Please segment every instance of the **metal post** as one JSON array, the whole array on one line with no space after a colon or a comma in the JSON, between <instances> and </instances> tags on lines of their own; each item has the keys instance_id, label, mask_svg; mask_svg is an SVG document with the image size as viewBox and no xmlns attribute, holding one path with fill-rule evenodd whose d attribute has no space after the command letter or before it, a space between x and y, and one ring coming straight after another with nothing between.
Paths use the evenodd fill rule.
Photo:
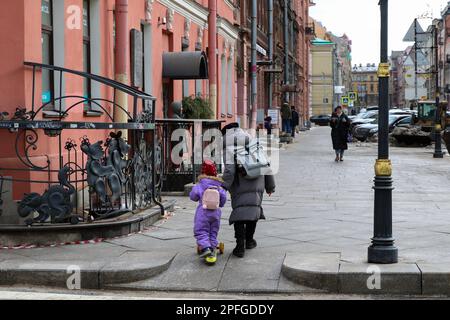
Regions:
<instances>
[{"instance_id":1,"label":"metal post","mask_svg":"<svg viewBox=\"0 0 450 320\"><path fill-rule=\"evenodd\" d=\"M252 111L251 124L251 128L256 130L257 126L257 65L257 0L252 0L252 5L251 28L251 81L251 101Z\"/></svg>"},{"instance_id":2,"label":"metal post","mask_svg":"<svg viewBox=\"0 0 450 320\"><path fill-rule=\"evenodd\" d=\"M418 46L418 42L417 33L418 35L417 28L418 22L417 17L414 21L414 28L415 32L414 38L415 40L414 47L415 63L414 61L415 67L415 101L417 104L418 100L418 57L417 52Z\"/></svg>"},{"instance_id":3,"label":"metal post","mask_svg":"<svg viewBox=\"0 0 450 320\"><path fill-rule=\"evenodd\" d=\"M288 0L284 0L284 83L285 85L289 85L289 31L289 26L288 5ZM289 93L285 92L284 98L285 102L289 103Z\"/></svg>"},{"instance_id":4,"label":"metal post","mask_svg":"<svg viewBox=\"0 0 450 320\"><path fill-rule=\"evenodd\" d=\"M209 50L208 54L209 72L209 101L212 109L214 113L214 119L217 119L218 112L217 107L217 0L209 0L208 7L209 7L208 30L208 44Z\"/></svg>"},{"instance_id":5,"label":"metal post","mask_svg":"<svg viewBox=\"0 0 450 320\"><path fill-rule=\"evenodd\" d=\"M274 32L273 25L273 4L274 6L273 0L268 0L268 17L269 21L268 36L268 42L269 40L268 49L269 61L273 62L272 63L272 66L274 66L273 59L274 47L273 30ZM268 107L269 109L273 108L273 75L271 72L269 75L269 80L268 97L269 95Z\"/></svg>"},{"instance_id":6,"label":"metal post","mask_svg":"<svg viewBox=\"0 0 450 320\"><path fill-rule=\"evenodd\" d=\"M381 18L381 61L378 72L379 82L379 100L380 104L379 119L379 138L378 159L375 166L375 184L374 188L375 192L374 223L374 236L372 239L372 244L368 250L368 263L393 264L398 262L398 250L394 245L395 241L393 237L392 226L392 194L393 188L392 169L392 165L389 159L389 80L388 43L388 0L380 0Z\"/></svg>"},{"instance_id":7,"label":"metal post","mask_svg":"<svg viewBox=\"0 0 450 320\"><path fill-rule=\"evenodd\" d=\"M437 25L434 25L434 34L435 66L435 87L436 85L435 92L436 105L435 126L435 144L434 159L440 159L444 158L444 154L442 150L442 138L441 131L442 133L441 118L440 93L439 82L439 40L438 29Z\"/></svg>"}]
</instances>

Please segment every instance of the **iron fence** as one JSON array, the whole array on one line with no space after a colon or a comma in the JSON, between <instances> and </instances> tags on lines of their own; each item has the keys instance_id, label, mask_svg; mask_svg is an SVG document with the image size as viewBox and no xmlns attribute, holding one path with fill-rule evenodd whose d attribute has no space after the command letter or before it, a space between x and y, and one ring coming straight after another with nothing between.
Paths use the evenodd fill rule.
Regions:
<instances>
[{"instance_id":1,"label":"iron fence","mask_svg":"<svg viewBox=\"0 0 450 320\"><path fill-rule=\"evenodd\" d=\"M13 115L0 111L0 131L7 132L16 138L3 142L5 148L10 140L17 159L17 166L5 166L0 162L0 208L3 204L2 195L13 190L4 190L4 181L10 181L14 188L24 188L30 190L17 205L17 213L28 225L46 223L76 223L116 217L125 213L144 209L157 205L163 210L161 203L161 192L163 185L162 154L163 144L156 131L155 108L155 98L136 89L110 79L86 73L49 65L26 62L25 66L32 69L31 110L18 107ZM63 81L68 75L96 83L100 92L110 98L63 95ZM59 89L49 100L36 107L36 77L44 70L53 74L53 79L59 79ZM88 115L92 108L102 121L66 121L65 118L75 119L83 112ZM116 98L119 92L126 95L132 106L131 111L117 103ZM115 123L112 115L119 110L127 115L127 123ZM57 145L55 155L44 153L40 147Z\"/></svg>"},{"instance_id":2,"label":"iron fence","mask_svg":"<svg viewBox=\"0 0 450 320\"><path fill-rule=\"evenodd\" d=\"M164 181L163 186L163 191L170 192L179 192L184 191L185 185L192 183L196 183L205 154L205 149L215 141L215 134L210 130L216 130L216 135L220 132L223 121L209 120L162 119L156 121L157 130L162 139L161 143L162 147L162 151L163 177ZM219 173L222 170L221 162L217 161ZM216 151L212 150L212 158L216 157Z\"/></svg>"}]
</instances>

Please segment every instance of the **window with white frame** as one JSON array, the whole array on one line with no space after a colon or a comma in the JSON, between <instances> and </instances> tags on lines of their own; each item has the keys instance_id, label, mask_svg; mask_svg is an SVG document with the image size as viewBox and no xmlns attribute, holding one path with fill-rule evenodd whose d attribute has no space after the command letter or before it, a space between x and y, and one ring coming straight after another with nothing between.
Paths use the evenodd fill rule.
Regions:
<instances>
[{"instance_id":1,"label":"window with white frame","mask_svg":"<svg viewBox=\"0 0 450 320\"><path fill-rule=\"evenodd\" d=\"M41 15L42 23L41 21L42 29L41 37L42 49L42 64L53 65L53 0L41 0ZM46 104L51 102L53 98L54 92L53 74L50 70L42 69L42 103ZM49 106L45 109L53 109L53 106Z\"/></svg>"}]
</instances>

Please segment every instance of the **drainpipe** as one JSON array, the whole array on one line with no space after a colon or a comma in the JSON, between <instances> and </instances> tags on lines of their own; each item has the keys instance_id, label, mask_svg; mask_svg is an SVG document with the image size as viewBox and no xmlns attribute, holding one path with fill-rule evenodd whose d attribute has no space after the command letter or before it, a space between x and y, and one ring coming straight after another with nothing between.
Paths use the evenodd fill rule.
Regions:
<instances>
[{"instance_id":1,"label":"drainpipe","mask_svg":"<svg viewBox=\"0 0 450 320\"><path fill-rule=\"evenodd\" d=\"M208 42L209 50L208 54L209 66L209 98L211 107L214 113L214 118L218 120L217 99L217 0L209 0L209 4L208 33Z\"/></svg>"},{"instance_id":2,"label":"drainpipe","mask_svg":"<svg viewBox=\"0 0 450 320\"><path fill-rule=\"evenodd\" d=\"M252 77L251 86L251 101L252 111L251 124L251 128L256 130L257 126L257 66L257 8L257 0L252 0L252 5L251 28L251 79Z\"/></svg>"},{"instance_id":3,"label":"drainpipe","mask_svg":"<svg viewBox=\"0 0 450 320\"><path fill-rule=\"evenodd\" d=\"M274 8L273 7L274 5L273 0L268 0L268 12L269 26L268 30L269 52L269 61L273 62L272 63L272 66L274 66L273 61L274 48L273 29L273 12ZM269 86L268 91L269 101L268 105L269 109L273 108L273 75L271 72L269 75Z\"/></svg>"},{"instance_id":4,"label":"drainpipe","mask_svg":"<svg viewBox=\"0 0 450 320\"><path fill-rule=\"evenodd\" d=\"M289 34L288 29L289 31L289 27L288 6L288 1L290 0L284 0L284 54L284 84L289 86ZM284 96L284 102L289 102L289 94L287 91Z\"/></svg>"},{"instance_id":5,"label":"drainpipe","mask_svg":"<svg viewBox=\"0 0 450 320\"><path fill-rule=\"evenodd\" d=\"M116 30L115 43L115 80L124 84L128 84L128 56L129 52L128 23L128 0L115 0L115 7ZM128 117L126 111L128 111L128 98L126 94L117 90L115 98L116 103L121 106L124 110L117 107L114 108L114 122L119 123L128 123ZM125 129L122 136L127 140L127 133Z\"/></svg>"}]
</instances>

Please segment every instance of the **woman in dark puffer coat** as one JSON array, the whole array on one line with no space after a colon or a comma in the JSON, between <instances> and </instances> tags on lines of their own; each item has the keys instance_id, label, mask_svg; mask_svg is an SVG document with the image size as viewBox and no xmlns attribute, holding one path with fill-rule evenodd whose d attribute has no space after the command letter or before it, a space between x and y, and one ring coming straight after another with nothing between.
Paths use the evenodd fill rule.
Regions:
<instances>
[{"instance_id":1,"label":"woman in dark puffer coat","mask_svg":"<svg viewBox=\"0 0 450 320\"><path fill-rule=\"evenodd\" d=\"M254 236L258 220L265 219L262 205L264 191L270 195L275 192L275 181L273 176L261 176L255 179L247 179L238 172L237 166L234 162L234 157L229 154L233 152L235 141L242 141L246 138L250 140L250 136L240 128L238 124L232 124L225 127L222 131L224 135L225 159L225 169L223 177L224 184L222 185L231 193L232 207L233 210L229 219L230 225L234 225L236 241L237 245L233 252L236 257L243 258L245 254L245 249L254 249L257 245Z\"/></svg>"}]
</instances>

